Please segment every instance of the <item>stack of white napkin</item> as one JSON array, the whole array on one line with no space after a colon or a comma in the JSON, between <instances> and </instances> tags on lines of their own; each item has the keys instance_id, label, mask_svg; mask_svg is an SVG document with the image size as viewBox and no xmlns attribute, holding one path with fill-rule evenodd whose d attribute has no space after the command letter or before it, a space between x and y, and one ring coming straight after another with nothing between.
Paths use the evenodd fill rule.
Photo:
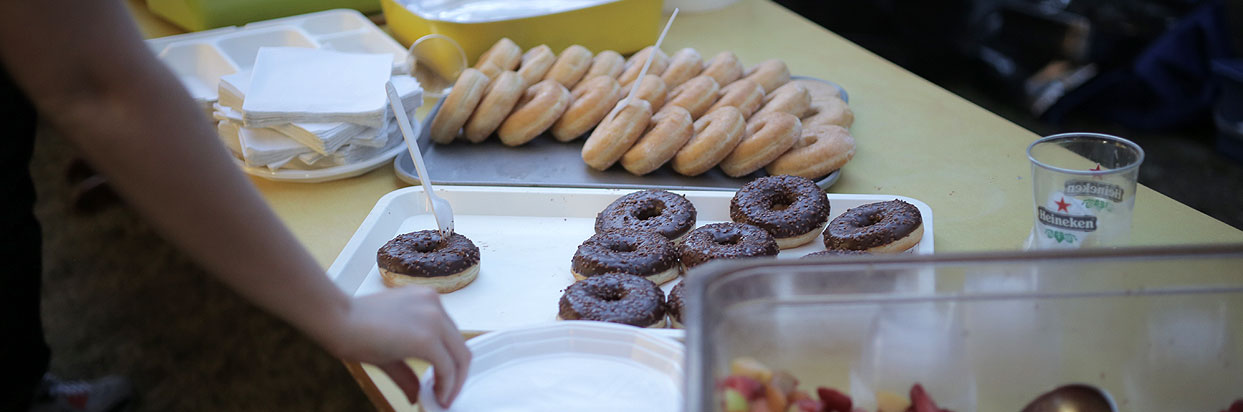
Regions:
<instances>
[{"instance_id":1,"label":"stack of white napkin","mask_svg":"<svg viewBox=\"0 0 1243 412\"><path fill-rule=\"evenodd\" d=\"M353 54L320 49L271 47L259 49L253 70L220 77L219 100L214 106L213 117L217 120L219 133L231 150L251 167L314 169L343 165L369 159L400 144L401 138L385 92L385 82L392 81L411 117L422 102L422 90L417 80L407 75L390 75L392 56L385 54Z\"/></svg>"}]
</instances>

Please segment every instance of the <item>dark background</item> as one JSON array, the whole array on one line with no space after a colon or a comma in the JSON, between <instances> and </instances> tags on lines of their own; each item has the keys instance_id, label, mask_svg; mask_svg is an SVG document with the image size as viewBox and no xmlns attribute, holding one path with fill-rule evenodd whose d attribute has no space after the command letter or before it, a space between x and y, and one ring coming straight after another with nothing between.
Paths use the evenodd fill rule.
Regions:
<instances>
[{"instance_id":1,"label":"dark background","mask_svg":"<svg viewBox=\"0 0 1243 412\"><path fill-rule=\"evenodd\" d=\"M777 0L782 5L929 80L1039 135L1076 131L1109 133L1133 140L1144 148L1147 156L1140 173L1140 183L1237 228L1243 229L1243 112L1243 76L1240 48L1243 43L1243 2L1184 0L1075 0L1053 1L1015 0L883 0L861 1ZM1239 77L1223 76L1212 69L1215 63L1239 70ZM1214 114L1224 118L1215 123Z\"/></svg>"}]
</instances>

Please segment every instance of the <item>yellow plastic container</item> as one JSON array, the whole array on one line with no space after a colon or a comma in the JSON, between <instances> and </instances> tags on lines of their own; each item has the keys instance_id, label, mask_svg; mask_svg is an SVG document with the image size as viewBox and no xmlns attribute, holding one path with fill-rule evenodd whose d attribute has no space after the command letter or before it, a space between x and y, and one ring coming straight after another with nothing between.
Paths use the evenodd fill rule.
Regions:
<instances>
[{"instance_id":1,"label":"yellow plastic container","mask_svg":"<svg viewBox=\"0 0 1243 412\"><path fill-rule=\"evenodd\" d=\"M451 38L460 44L471 64L496 41L503 37L509 37L525 50L545 43L557 53L570 45L579 44L593 51L612 50L625 54L634 52L655 42L659 34L662 0L618 0L576 9L538 15L512 18L501 17L469 18L456 17L453 22L446 18L420 15L407 7L413 0L380 0L390 30L398 41L408 46L420 37L430 34L441 34Z\"/></svg>"}]
</instances>

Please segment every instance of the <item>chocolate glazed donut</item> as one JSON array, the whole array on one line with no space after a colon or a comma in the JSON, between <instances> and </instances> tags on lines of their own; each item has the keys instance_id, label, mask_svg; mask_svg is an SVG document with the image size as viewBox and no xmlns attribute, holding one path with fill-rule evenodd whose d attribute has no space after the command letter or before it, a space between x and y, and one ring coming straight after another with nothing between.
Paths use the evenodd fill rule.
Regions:
<instances>
[{"instance_id":1,"label":"chocolate glazed donut","mask_svg":"<svg viewBox=\"0 0 1243 412\"><path fill-rule=\"evenodd\" d=\"M685 282L680 282L671 290L667 298L667 310L670 320L670 327L680 329L684 328L683 320L684 300L684 288Z\"/></svg>"},{"instance_id":2,"label":"chocolate glazed donut","mask_svg":"<svg viewBox=\"0 0 1243 412\"><path fill-rule=\"evenodd\" d=\"M810 242L824 229L830 214L830 203L825 193L810 179L795 176L782 175L778 176L761 177L750 182L737 192L730 204L730 216L733 221L757 226L771 233L781 249L796 247Z\"/></svg>"},{"instance_id":3,"label":"chocolate glazed donut","mask_svg":"<svg viewBox=\"0 0 1243 412\"><path fill-rule=\"evenodd\" d=\"M626 273L644 277L659 285L676 278L680 273L677 251L672 241L655 232L632 229L615 229L595 234L580 245L572 259L572 272L577 281L607 273Z\"/></svg>"},{"instance_id":4,"label":"chocolate glazed donut","mask_svg":"<svg viewBox=\"0 0 1243 412\"><path fill-rule=\"evenodd\" d=\"M917 207L909 203L896 199L891 201L872 203L850 209L830 222L824 237L824 242L827 249L842 250L861 250L873 253L900 253L916 245L923 236L922 217Z\"/></svg>"},{"instance_id":5,"label":"chocolate glazed donut","mask_svg":"<svg viewBox=\"0 0 1243 412\"><path fill-rule=\"evenodd\" d=\"M770 233L754 225L730 222L706 225L691 231L679 247L679 253L683 266L688 269L713 259L732 259L763 256L775 256L780 252L777 244Z\"/></svg>"},{"instance_id":6,"label":"chocolate glazed donut","mask_svg":"<svg viewBox=\"0 0 1243 412\"><path fill-rule=\"evenodd\" d=\"M559 302L558 320L589 320L610 322L650 328L662 328L665 324L666 303L664 294L657 285L646 279L638 276L618 273L607 273L576 282L566 289Z\"/></svg>"},{"instance_id":7,"label":"chocolate glazed donut","mask_svg":"<svg viewBox=\"0 0 1243 412\"><path fill-rule=\"evenodd\" d=\"M683 196L662 190L650 189L628 194L617 199L598 214L595 223L595 229L597 233L613 229L627 228L657 232L669 239L676 241L694 227L696 219L696 211L692 203Z\"/></svg>"},{"instance_id":8,"label":"chocolate glazed donut","mask_svg":"<svg viewBox=\"0 0 1243 412\"><path fill-rule=\"evenodd\" d=\"M449 238L442 242L441 234L435 230L424 230L399 235L380 248L377 253L377 263L385 284L390 287L397 287L414 284L432 287L441 293L451 292L467 285L477 277L479 269L480 255L478 247L466 237L458 233L451 234Z\"/></svg>"}]
</instances>

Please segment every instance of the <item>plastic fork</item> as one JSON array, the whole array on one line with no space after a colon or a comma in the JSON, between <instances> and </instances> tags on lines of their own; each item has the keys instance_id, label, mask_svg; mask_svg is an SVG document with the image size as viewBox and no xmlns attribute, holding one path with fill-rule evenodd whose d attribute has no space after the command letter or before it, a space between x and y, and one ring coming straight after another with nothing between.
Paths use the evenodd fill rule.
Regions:
<instances>
[{"instance_id":1,"label":"plastic fork","mask_svg":"<svg viewBox=\"0 0 1243 412\"><path fill-rule=\"evenodd\" d=\"M426 169L424 161L417 143L417 137L414 133L405 109L402 103L400 96L391 81L386 83L386 89L395 117L413 161L428 202L428 207L432 213L443 241L447 240L453 232L453 209L448 201L436 195L430 182L430 177Z\"/></svg>"}]
</instances>

